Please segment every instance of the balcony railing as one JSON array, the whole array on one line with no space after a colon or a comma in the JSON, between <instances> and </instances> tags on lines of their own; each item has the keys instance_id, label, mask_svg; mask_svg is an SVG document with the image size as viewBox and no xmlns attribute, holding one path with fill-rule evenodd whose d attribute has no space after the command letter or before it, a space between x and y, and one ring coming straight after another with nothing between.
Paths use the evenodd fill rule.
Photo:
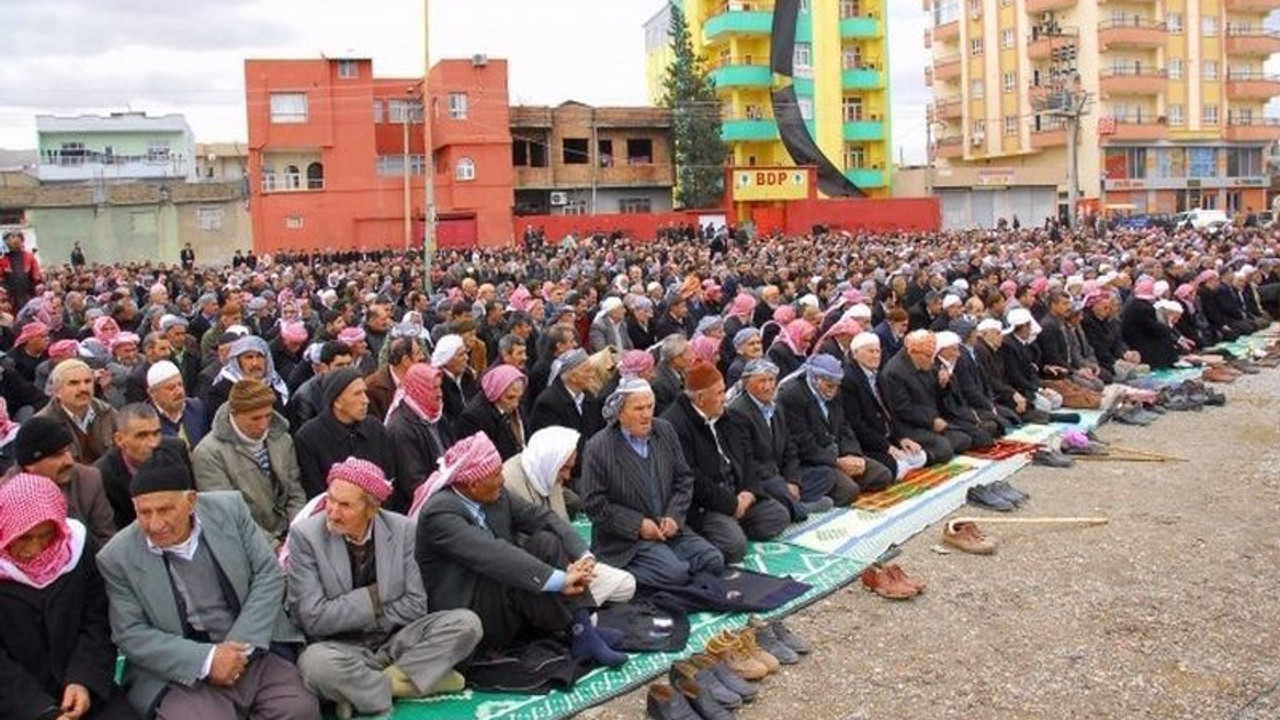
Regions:
<instances>
[{"instance_id":1,"label":"balcony railing","mask_svg":"<svg viewBox=\"0 0 1280 720\"><path fill-rule=\"evenodd\" d=\"M263 193L318 191L324 189L324 178L307 178L301 174L287 173L267 173L262 176L262 189Z\"/></svg>"},{"instance_id":2,"label":"balcony railing","mask_svg":"<svg viewBox=\"0 0 1280 720\"><path fill-rule=\"evenodd\" d=\"M1232 28L1228 27L1225 45L1226 52L1231 55L1269 56L1280 51L1280 33L1249 28L1238 27Z\"/></svg>"},{"instance_id":3,"label":"balcony railing","mask_svg":"<svg viewBox=\"0 0 1280 720\"><path fill-rule=\"evenodd\" d=\"M1106 20L1098 25L1098 35L1100 44L1104 47L1163 47L1167 37L1167 24L1136 16Z\"/></svg>"}]
</instances>

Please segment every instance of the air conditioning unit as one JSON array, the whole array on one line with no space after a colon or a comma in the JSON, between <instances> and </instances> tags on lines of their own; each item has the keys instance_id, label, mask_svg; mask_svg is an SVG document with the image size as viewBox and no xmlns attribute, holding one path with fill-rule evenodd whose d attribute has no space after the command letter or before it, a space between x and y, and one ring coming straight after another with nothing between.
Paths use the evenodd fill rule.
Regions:
<instances>
[{"instance_id":1,"label":"air conditioning unit","mask_svg":"<svg viewBox=\"0 0 1280 720\"><path fill-rule=\"evenodd\" d=\"M485 54L474 54L471 59L473 67L482 67L487 65L488 61L488 56Z\"/></svg>"},{"instance_id":2,"label":"air conditioning unit","mask_svg":"<svg viewBox=\"0 0 1280 720\"><path fill-rule=\"evenodd\" d=\"M985 143L985 134L976 134L971 137L971 144L974 146L979 146Z\"/></svg>"},{"instance_id":3,"label":"air conditioning unit","mask_svg":"<svg viewBox=\"0 0 1280 720\"><path fill-rule=\"evenodd\" d=\"M568 194L565 192L550 192L549 199L550 205L555 206L565 206L568 202Z\"/></svg>"}]
</instances>

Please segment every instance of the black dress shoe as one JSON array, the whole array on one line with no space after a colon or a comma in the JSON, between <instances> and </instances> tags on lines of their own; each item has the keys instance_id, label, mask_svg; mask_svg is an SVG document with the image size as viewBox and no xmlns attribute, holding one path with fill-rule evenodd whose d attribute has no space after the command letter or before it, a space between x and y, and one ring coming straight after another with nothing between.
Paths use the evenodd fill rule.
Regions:
<instances>
[{"instance_id":1,"label":"black dress shoe","mask_svg":"<svg viewBox=\"0 0 1280 720\"><path fill-rule=\"evenodd\" d=\"M1056 451L1046 449L1042 449L1033 454L1032 459L1033 464L1043 466L1059 468L1068 468L1073 467L1075 463L1075 459Z\"/></svg>"},{"instance_id":2,"label":"black dress shoe","mask_svg":"<svg viewBox=\"0 0 1280 720\"><path fill-rule=\"evenodd\" d=\"M987 509L1003 512L1010 512L1015 509L1015 505L988 486L978 485L970 488L967 494L968 502Z\"/></svg>"},{"instance_id":3,"label":"black dress shoe","mask_svg":"<svg viewBox=\"0 0 1280 720\"><path fill-rule=\"evenodd\" d=\"M701 720L696 711L691 707L683 694L669 685L660 683L650 686L646 704L646 715L654 720Z\"/></svg>"},{"instance_id":4,"label":"black dress shoe","mask_svg":"<svg viewBox=\"0 0 1280 720\"><path fill-rule=\"evenodd\" d=\"M735 720L734 713L717 702L708 689L691 680L679 679L674 686L677 691L683 694L687 702L703 720Z\"/></svg>"},{"instance_id":5,"label":"black dress shoe","mask_svg":"<svg viewBox=\"0 0 1280 720\"><path fill-rule=\"evenodd\" d=\"M997 493L1017 506L1020 506L1030 499L1030 495L1014 487L1006 481L1002 480L990 484L989 487L993 488Z\"/></svg>"}]
</instances>

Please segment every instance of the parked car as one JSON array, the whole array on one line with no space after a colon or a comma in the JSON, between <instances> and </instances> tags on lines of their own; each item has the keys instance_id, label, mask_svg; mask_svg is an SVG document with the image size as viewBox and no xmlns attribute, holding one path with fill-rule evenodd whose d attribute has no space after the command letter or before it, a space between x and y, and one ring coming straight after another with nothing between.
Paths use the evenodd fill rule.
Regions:
<instances>
[{"instance_id":1,"label":"parked car","mask_svg":"<svg viewBox=\"0 0 1280 720\"><path fill-rule=\"evenodd\" d=\"M1118 229L1140 230L1155 229L1172 229L1174 225L1174 217L1166 213L1153 213L1149 214L1137 214L1124 217L1115 222Z\"/></svg>"},{"instance_id":2,"label":"parked car","mask_svg":"<svg viewBox=\"0 0 1280 720\"><path fill-rule=\"evenodd\" d=\"M1200 231L1216 231L1230 225L1230 220L1224 211L1208 209L1197 209L1178 214L1175 221L1178 229L1190 228Z\"/></svg>"}]
</instances>

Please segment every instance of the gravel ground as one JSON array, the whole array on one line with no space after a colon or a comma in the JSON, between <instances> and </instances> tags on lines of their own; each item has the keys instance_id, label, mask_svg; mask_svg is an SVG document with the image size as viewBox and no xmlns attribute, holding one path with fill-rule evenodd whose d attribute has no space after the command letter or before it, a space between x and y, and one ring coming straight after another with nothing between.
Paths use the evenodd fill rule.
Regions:
<instances>
[{"instance_id":1,"label":"gravel ground","mask_svg":"<svg viewBox=\"0 0 1280 720\"><path fill-rule=\"evenodd\" d=\"M1034 499L1014 516L1110 516L1104 527L985 526L1001 545L992 557L934 553L940 528L929 528L905 545L900 561L911 575L930 583L925 594L908 603L886 602L854 584L795 614L787 623L817 644L815 655L767 680L759 700L739 713L742 719L866 720L901 719L1223 718L1253 720L1280 718L1280 499L1280 371L1266 371L1223 387L1229 399L1227 407L1166 415L1148 429L1106 424L1098 434L1108 442L1189 457L1188 463L1080 463L1070 470L1029 467L1012 479ZM591 720L643 718L646 692L640 690L582 714ZM984 514L968 506L962 514Z\"/></svg>"}]
</instances>

